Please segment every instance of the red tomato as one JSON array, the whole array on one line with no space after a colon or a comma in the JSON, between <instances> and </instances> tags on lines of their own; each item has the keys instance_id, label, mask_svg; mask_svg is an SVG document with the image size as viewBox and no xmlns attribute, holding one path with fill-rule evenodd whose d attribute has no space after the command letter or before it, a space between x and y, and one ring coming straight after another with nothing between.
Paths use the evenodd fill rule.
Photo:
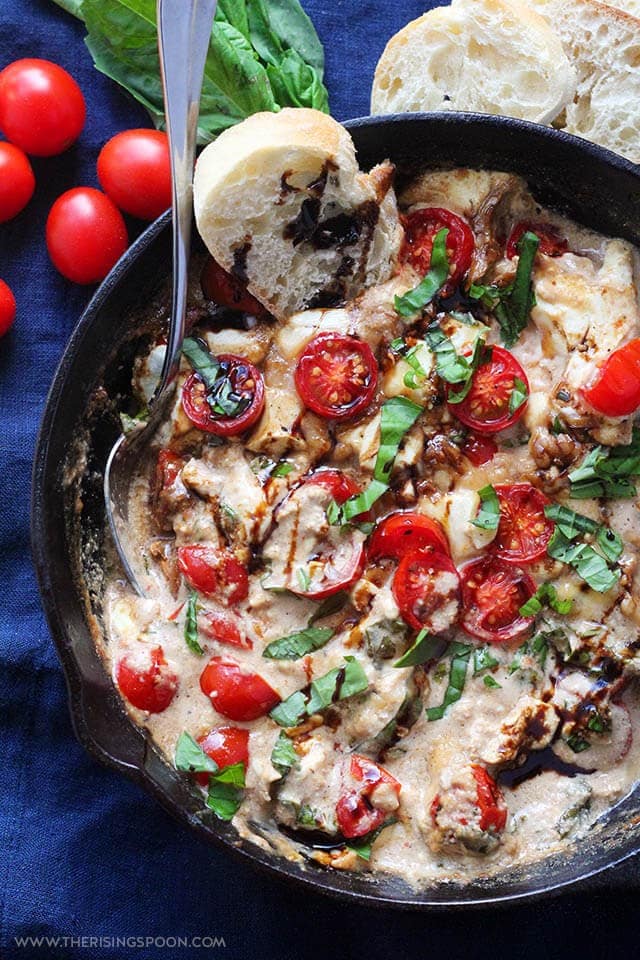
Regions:
<instances>
[{"instance_id":1,"label":"red tomato","mask_svg":"<svg viewBox=\"0 0 640 960\"><path fill-rule=\"evenodd\" d=\"M561 237L551 225L530 221L519 221L512 229L506 244L505 254L508 258L512 258L518 254L517 244L525 232L533 232L540 240L538 252L553 257L560 256L568 251L568 243L566 239Z\"/></svg>"},{"instance_id":2,"label":"red tomato","mask_svg":"<svg viewBox=\"0 0 640 960\"><path fill-rule=\"evenodd\" d=\"M36 156L51 156L63 152L77 139L84 125L85 117L85 104L83 96L75 80L61 67L47 60L35 59L21 59L10 64L0 72L0 129L10 141L29 154Z\"/></svg>"},{"instance_id":3,"label":"red tomato","mask_svg":"<svg viewBox=\"0 0 640 960\"><path fill-rule=\"evenodd\" d=\"M520 419L526 409L527 401L521 404L513 413L509 413L509 406L516 379L521 380L529 393L528 379L522 367L511 353L498 346L493 346L491 358L487 363L481 364L473 375L471 388L464 400L456 404L449 402L449 409L461 422L481 434L492 434L510 427ZM449 394L452 388L448 385L447 391Z\"/></svg>"},{"instance_id":4,"label":"red tomato","mask_svg":"<svg viewBox=\"0 0 640 960\"><path fill-rule=\"evenodd\" d=\"M450 551L448 541L440 524L429 517L415 512L398 512L386 516L376 527L371 536L368 547L368 560L389 557L399 560L409 552L427 548L449 555Z\"/></svg>"},{"instance_id":5,"label":"red tomato","mask_svg":"<svg viewBox=\"0 0 640 960\"><path fill-rule=\"evenodd\" d=\"M152 713L159 713L165 710L173 700L178 686L178 678L169 668L165 659L162 647L158 646L150 651L150 663L142 669L127 655L116 664L116 681L123 696L136 708Z\"/></svg>"},{"instance_id":6,"label":"red tomato","mask_svg":"<svg viewBox=\"0 0 640 960\"><path fill-rule=\"evenodd\" d=\"M232 274L227 273L213 258L209 257L202 270L201 277L201 287L205 297L223 307L247 313L259 317L268 316L268 312L262 304L248 292L246 285L240 278Z\"/></svg>"},{"instance_id":7,"label":"red tomato","mask_svg":"<svg viewBox=\"0 0 640 960\"><path fill-rule=\"evenodd\" d=\"M100 152L97 162L98 179L104 191L119 208L135 217L145 220L154 220L171 206L172 195L170 162L167 134L161 131L149 129L134 129L119 132L105 144Z\"/></svg>"},{"instance_id":8,"label":"red tomato","mask_svg":"<svg viewBox=\"0 0 640 960\"><path fill-rule=\"evenodd\" d=\"M634 339L612 352L598 371L590 386L582 390L583 398L598 412L610 417L626 416L635 412L640 406L640 339Z\"/></svg>"},{"instance_id":9,"label":"red tomato","mask_svg":"<svg viewBox=\"0 0 640 960\"><path fill-rule=\"evenodd\" d=\"M498 448L494 440L487 436L478 436L471 434L464 440L462 451L474 466L480 466L490 461L497 452Z\"/></svg>"},{"instance_id":10,"label":"red tomato","mask_svg":"<svg viewBox=\"0 0 640 960\"><path fill-rule=\"evenodd\" d=\"M247 649L251 649L253 645L250 639L242 634L240 630L239 623L230 616L212 612L208 612L204 614L204 622L202 626L202 632L207 636L222 643Z\"/></svg>"},{"instance_id":11,"label":"red tomato","mask_svg":"<svg viewBox=\"0 0 640 960\"><path fill-rule=\"evenodd\" d=\"M309 483L322 486L329 491L332 497L339 506L352 496L361 492L361 487L350 477L338 470L332 469L320 469L315 472L305 479L302 483ZM358 520L363 520L369 513L358 515Z\"/></svg>"},{"instance_id":12,"label":"red tomato","mask_svg":"<svg viewBox=\"0 0 640 960\"><path fill-rule=\"evenodd\" d=\"M172 486L177 479L180 472L185 464L185 460L179 455L168 449L163 449L159 451L157 465L157 474L160 488L166 489Z\"/></svg>"},{"instance_id":13,"label":"red tomato","mask_svg":"<svg viewBox=\"0 0 640 960\"><path fill-rule=\"evenodd\" d=\"M189 584L196 590L204 595L213 597L227 605L233 605L245 599L248 594L248 575L244 566L238 561L233 553L225 548L218 548L200 544L178 547L178 567Z\"/></svg>"},{"instance_id":14,"label":"red tomato","mask_svg":"<svg viewBox=\"0 0 640 960\"><path fill-rule=\"evenodd\" d=\"M514 564L493 556L486 555L470 562L461 567L463 612L461 623L462 628L473 637L493 643L502 643L519 636L532 626L535 617L524 617L520 615L520 607L536 592L536 585L530 576Z\"/></svg>"},{"instance_id":15,"label":"red tomato","mask_svg":"<svg viewBox=\"0 0 640 960\"><path fill-rule=\"evenodd\" d=\"M127 249L128 237L125 223L118 209L107 196L94 188L80 187L65 192L53 204L46 223L46 242L49 255L54 265L63 276L76 283L89 284L102 280Z\"/></svg>"},{"instance_id":16,"label":"red tomato","mask_svg":"<svg viewBox=\"0 0 640 960\"><path fill-rule=\"evenodd\" d=\"M30 200L35 190L35 179L31 165L26 155L22 150L10 143L0 141L0 222L5 222L11 219L21 212Z\"/></svg>"},{"instance_id":17,"label":"red tomato","mask_svg":"<svg viewBox=\"0 0 640 960\"><path fill-rule=\"evenodd\" d=\"M214 708L220 714L234 721L250 721L266 714L280 702L280 697L260 675L243 671L237 663L219 658L212 658L204 670L200 678L200 686L203 693L209 697Z\"/></svg>"},{"instance_id":18,"label":"red tomato","mask_svg":"<svg viewBox=\"0 0 640 960\"><path fill-rule=\"evenodd\" d=\"M375 789L381 785L388 785L398 797L402 786L386 769L364 756L352 753L349 765L350 778L356 782L355 786L339 797L336 806L336 816L339 829L343 836L348 839L363 836L381 825L387 819L388 810L377 808L371 801L375 801Z\"/></svg>"},{"instance_id":19,"label":"red tomato","mask_svg":"<svg viewBox=\"0 0 640 960\"><path fill-rule=\"evenodd\" d=\"M313 338L299 357L295 371L296 388L305 405L315 413L326 418L340 420L356 416L369 406L375 394L377 383L377 366L375 358L368 344L353 337L335 333L322 333Z\"/></svg>"},{"instance_id":20,"label":"red tomato","mask_svg":"<svg viewBox=\"0 0 640 960\"><path fill-rule=\"evenodd\" d=\"M0 337L5 335L13 325L16 313L16 301L10 288L4 281L0 279Z\"/></svg>"},{"instance_id":21,"label":"red tomato","mask_svg":"<svg viewBox=\"0 0 640 960\"><path fill-rule=\"evenodd\" d=\"M497 533L492 545L493 552L502 559L518 563L530 563L545 556L547 545L555 529L554 522L545 516L544 509L550 502L544 494L527 482L522 483L494 485L500 504L500 518Z\"/></svg>"},{"instance_id":22,"label":"red tomato","mask_svg":"<svg viewBox=\"0 0 640 960\"><path fill-rule=\"evenodd\" d=\"M241 357L229 354L221 354L217 358L221 365L220 374L228 378L233 397L246 402L244 407L236 416L228 416L215 412L207 399L206 387L199 375L195 372L189 376L182 388L182 405L188 417L194 425L205 432L224 437L234 436L244 432L256 423L263 411L265 403L264 381L261 373L253 364Z\"/></svg>"},{"instance_id":23,"label":"red tomato","mask_svg":"<svg viewBox=\"0 0 640 960\"><path fill-rule=\"evenodd\" d=\"M417 630L426 629L432 633L439 633L450 628L458 620L460 601L460 582L458 573L450 558L444 554L430 549L423 549L407 553L400 562L393 579L392 590L402 617L410 626Z\"/></svg>"},{"instance_id":24,"label":"red tomato","mask_svg":"<svg viewBox=\"0 0 640 960\"><path fill-rule=\"evenodd\" d=\"M479 823L480 829L484 831L490 830L497 833L502 831L506 824L508 811L502 792L495 781L482 766L472 763L471 768L477 787L477 804L481 815Z\"/></svg>"},{"instance_id":25,"label":"red tomato","mask_svg":"<svg viewBox=\"0 0 640 960\"><path fill-rule=\"evenodd\" d=\"M204 751L217 765L220 770L238 763L248 764L249 758L248 744L249 740L249 731L243 728L227 726L222 726L213 729L203 736L198 738L198 742ZM205 773L195 774L198 782L204 786L208 785L209 775Z\"/></svg>"},{"instance_id":26,"label":"red tomato","mask_svg":"<svg viewBox=\"0 0 640 960\"><path fill-rule=\"evenodd\" d=\"M403 218L405 236L402 257L410 262L416 271L425 275L430 267L434 236L443 228L448 228L446 246L450 267L450 278L442 292L451 291L458 284L470 266L475 244L474 234L465 220L446 208L419 208Z\"/></svg>"}]
</instances>

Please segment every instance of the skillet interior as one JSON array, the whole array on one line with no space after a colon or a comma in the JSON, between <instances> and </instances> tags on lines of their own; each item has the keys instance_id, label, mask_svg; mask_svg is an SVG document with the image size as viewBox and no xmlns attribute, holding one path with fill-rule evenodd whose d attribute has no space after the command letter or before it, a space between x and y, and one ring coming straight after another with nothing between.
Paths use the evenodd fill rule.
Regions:
<instances>
[{"instance_id":1,"label":"skillet interior","mask_svg":"<svg viewBox=\"0 0 640 960\"><path fill-rule=\"evenodd\" d=\"M304 882L328 893L412 908L481 904L533 896L591 876L631 856L640 845L640 787L574 850L487 881L449 885L417 892L398 879L327 871L314 865L289 863L237 838L230 825L206 818L201 799L191 793L187 780L168 767L126 715L94 647L89 625L98 625L103 523L102 470L109 450L119 431L114 405L124 406L130 386L131 365L140 341L136 320L166 283L170 267L169 215L164 216L147 230L121 260L90 302L62 359L47 402L34 462L32 527L34 557L45 609L66 675L74 727L79 740L98 759L126 773L152 793L172 813L198 831L204 839L220 842L284 877ZM419 167L486 167L524 175L537 199L606 234L621 236L640 246L640 172L637 167L596 146L558 132L519 121L452 113L354 120L349 125L364 169L389 156L398 165L400 178ZM80 574L92 584L88 599L95 619L88 614L80 584ZM72 470L83 444L87 453L86 470Z\"/></svg>"}]
</instances>

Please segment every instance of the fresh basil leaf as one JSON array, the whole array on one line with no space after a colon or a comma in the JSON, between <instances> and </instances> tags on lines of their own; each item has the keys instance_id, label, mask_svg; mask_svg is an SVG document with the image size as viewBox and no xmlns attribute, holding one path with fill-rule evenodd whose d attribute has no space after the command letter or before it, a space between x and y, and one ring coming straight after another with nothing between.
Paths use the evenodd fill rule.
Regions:
<instances>
[{"instance_id":1,"label":"fresh basil leaf","mask_svg":"<svg viewBox=\"0 0 640 960\"><path fill-rule=\"evenodd\" d=\"M528 617L536 616L547 605L556 612L563 615L570 613L573 605L573 599L560 600L557 595L557 591L553 585L549 583L544 583L539 586L534 594L520 607L519 612L521 616Z\"/></svg>"},{"instance_id":2,"label":"fresh basil leaf","mask_svg":"<svg viewBox=\"0 0 640 960\"><path fill-rule=\"evenodd\" d=\"M218 818L224 821L230 821L241 805L243 797L243 789L245 785L245 769L243 763L238 763L225 768L215 775L210 776L206 804L215 814Z\"/></svg>"},{"instance_id":3,"label":"fresh basil leaf","mask_svg":"<svg viewBox=\"0 0 640 960\"><path fill-rule=\"evenodd\" d=\"M575 499L608 498L630 498L636 496L636 488L631 478L640 477L640 428L634 427L632 440L629 445L606 448L598 446L589 452L578 468L569 473L569 479L571 483L571 497Z\"/></svg>"},{"instance_id":4,"label":"fresh basil leaf","mask_svg":"<svg viewBox=\"0 0 640 960\"><path fill-rule=\"evenodd\" d=\"M527 230L518 241L517 247L519 258L515 277L507 292L501 290L499 302L494 311L500 327L503 341L506 347L511 347L516 343L522 330L527 326L531 310L535 303L532 281L532 274L535 258L539 245L539 238L533 233Z\"/></svg>"},{"instance_id":5,"label":"fresh basil leaf","mask_svg":"<svg viewBox=\"0 0 640 960\"><path fill-rule=\"evenodd\" d=\"M486 645L482 647L474 649L474 666L473 675L476 676L482 673L484 670L491 669L495 666L499 666L499 662L492 654L489 646Z\"/></svg>"},{"instance_id":6,"label":"fresh basil leaf","mask_svg":"<svg viewBox=\"0 0 640 960\"><path fill-rule=\"evenodd\" d=\"M184 638L187 645L190 650L200 656L204 655L204 651L198 641L198 624L197 620L198 600L197 595L195 591L191 591L186 606L186 615L184 629Z\"/></svg>"},{"instance_id":7,"label":"fresh basil leaf","mask_svg":"<svg viewBox=\"0 0 640 960\"><path fill-rule=\"evenodd\" d=\"M529 393L527 385L519 378L515 377L513 383L513 388L509 402L509 414L513 415L528 399Z\"/></svg>"},{"instance_id":8,"label":"fresh basil leaf","mask_svg":"<svg viewBox=\"0 0 640 960\"><path fill-rule=\"evenodd\" d=\"M347 602L348 596L345 591L340 591L327 597L318 605L316 609L309 618L308 623L309 628L317 621L333 614L341 610Z\"/></svg>"},{"instance_id":9,"label":"fresh basil leaf","mask_svg":"<svg viewBox=\"0 0 640 960\"><path fill-rule=\"evenodd\" d=\"M273 660L296 660L325 646L335 632L329 628L321 628L307 627L307 628L271 642L264 650L262 656Z\"/></svg>"},{"instance_id":10,"label":"fresh basil leaf","mask_svg":"<svg viewBox=\"0 0 640 960\"><path fill-rule=\"evenodd\" d=\"M476 517L472 520L472 524L480 528L490 530L497 530L499 525L500 517L500 504L498 496L493 486L489 484L479 490L478 495L480 499L480 508Z\"/></svg>"},{"instance_id":11,"label":"fresh basil leaf","mask_svg":"<svg viewBox=\"0 0 640 960\"><path fill-rule=\"evenodd\" d=\"M483 338L479 337L475 340L471 357L467 360L463 356L457 359L466 361L468 368L465 380L458 389L450 389L447 396L447 402L451 404L457 404L462 402L468 395L473 384L473 377L478 368L482 365L491 361L492 353L492 348L485 345Z\"/></svg>"},{"instance_id":12,"label":"fresh basil leaf","mask_svg":"<svg viewBox=\"0 0 640 960\"><path fill-rule=\"evenodd\" d=\"M210 777L220 783L227 783L237 788L244 788L246 772L244 762L241 761L234 764L224 767Z\"/></svg>"},{"instance_id":13,"label":"fresh basil leaf","mask_svg":"<svg viewBox=\"0 0 640 960\"><path fill-rule=\"evenodd\" d=\"M311 582L310 576L307 570L302 567L299 567L296 572L297 577L300 588L303 592L308 592Z\"/></svg>"},{"instance_id":14,"label":"fresh basil leaf","mask_svg":"<svg viewBox=\"0 0 640 960\"><path fill-rule=\"evenodd\" d=\"M295 727L306 714L307 697L300 691L296 691L271 710L269 715L276 723L285 728Z\"/></svg>"},{"instance_id":15,"label":"fresh basil leaf","mask_svg":"<svg viewBox=\"0 0 640 960\"><path fill-rule=\"evenodd\" d=\"M604 593L613 588L618 582L620 578L620 569L610 570L605 559L590 546L584 543L572 543L557 527L547 547L548 554L553 558L570 565L591 588L598 592Z\"/></svg>"},{"instance_id":16,"label":"fresh basil leaf","mask_svg":"<svg viewBox=\"0 0 640 960\"><path fill-rule=\"evenodd\" d=\"M299 765L299 757L290 738L282 730L272 750L270 761L273 767L283 776L287 774L291 768Z\"/></svg>"},{"instance_id":17,"label":"fresh basil leaf","mask_svg":"<svg viewBox=\"0 0 640 960\"><path fill-rule=\"evenodd\" d=\"M278 462L275 466L271 472L271 477L285 477L289 475L295 468L294 464L284 460Z\"/></svg>"},{"instance_id":18,"label":"fresh basil leaf","mask_svg":"<svg viewBox=\"0 0 640 960\"><path fill-rule=\"evenodd\" d=\"M427 720L432 721L441 719L445 714L448 706L460 699L465 686L467 669L472 650L470 645L456 643L451 645L453 652L451 661L448 685L441 705L426 709Z\"/></svg>"},{"instance_id":19,"label":"fresh basil leaf","mask_svg":"<svg viewBox=\"0 0 640 960\"><path fill-rule=\"evenodd\" d=\"M55 3L67 12L80 19L82 19L82 13L81 9L83 0L54 0Z\"/></svg>"},{"instance_id":20,"label":"fresh basil leaf","mask_svg":"<svg viewBox=\"0 0 640 960\"><path fill-rule=\"evenodd\" d=\"M490 675L485 675L483 679L483 684L487 687L493 689L502 689L502 686Z\"/></svg>"},{"instance_id":21,"label":"fresh basil leaf","mask_svg":"<svg viewBox=\"0 0 640 960\"><path fill-rule=\"evenodd\" d=\"M338 691L338 700L343 700L363 692L367 689L369 684L365 673L362 667L355 657L351 656L345 656L344 676Z\"/></svg>"},{"instance_id":22,"label":"fresh basil leaf","mask_svg":"<svg viewBox=\"0 0 640 960\"><path fill-rule=\"evenodd\" d=\"M267 75L276 101L289 106L310 108L329 113L328 92L316 70L304 61L296 50L291 49L284 52L276 65L267 65Z\"/></svg>"},{"instance_id":23,"label":"fresh basil leaf","mask_svg":"<svg viewBox=\"0 0 640 960\"><path fill-rule=\"evenodd\" d=\"M370 860L372 851L372 845L380 834L385 828L399 822L394 817L388 819L378 827L361 837L352 839L345 843L346 848L352 850L362 859L368 861Z\"/></svg>"},{"instance_id":24,"label":"fresh basil leaf","mask_svg":"<svg viewBox=\"0 0 640 960\"><path fill-rule=\"evenodd\" d=\"M220 365L218 361L210 352L204 342L197 339L188 337L183 341L182 352L186 357L192 368L202 380L207 390L208 391L214 388L218 379L220 370Z\"/></svg>"},{"instance_id":25,"label":"fresh basil leaf","mask_svg":"<svg viewBox=\"0 0 640 960\"><path fill-rule=\"evenodd\" d=\"M568 737L566 741L571 750L576 753L580 753L590 748L590 743L576 734L573 734Z\"/></svg>"},{"instance_id":26,"label":"fresh basil leaf","mask_svg":"<svg viewBox=\"0 0 640 960\"><path fill-rule=\"evenodd\" d=\"M554 418L551 428L551 432L555 435L559 435L565 433L566 429L559 416L557 414Z\"/></svg>"},{"instance_id":27,"label":"fresh basil leaf","mask_svg":"<svg viewBox=\"0 0 640 960\"><path fill-rule=\"evenodd\" d=\"M340 668L336 668L312 681L307 695L302 691L297 691L274 708L269 715L275 722L284 727L295 727L305 717L322 711L332 703L343 700L365 691L368 687L368 681L363 669L354 657L346 655L344 665Z\"/></svg>"},{"instance_id":28,"label":"fresh basil leaf","mask_svg":"<svg viewBox=\"0 0 640 960\"><path fill-rule=\"evenodd\" d=\"M578 513L563 505L557 504L550 504L545 507L545 515L555 521L556 525L567 539L573 540L582 533L594 534L597 543L606 559L610 563L615 563L621 555L624 548L623 541L617 533L607 526L596 521L591 518Z\"/></svg>"},{"instance_id":29,"label":"fresh basil leaf","mask_svg":"<svg viewBox=\"0 0 640 960\"><path fill-rule=\"evenodd\" d=\"M394 306L397 313L404 318L410 318L414 316L430 303L448 279L449 275L449 264L446 246L446 240L449 232L447 228L443 228L434 235L429 271L418 286L401 296L394 296Z\"/></svg>"},{"instance_id":30,"label":"fresh basil leaf","mask_svg":"<svg viewBox=\"0 0 640 960\"><path fill-rule=\"evenodd\" d=\"M371 624L365 629L366 651L370 658L376 663L393 658L396 654L397 648L405 643L408 627L403 620L384 619Z\"/></svg>"},{"instance_id":31,"label":"fresh basil leaf","mask_svg":"<svg viewBox=\"0 0 640 960\"><path fill-rule=\"evenodd\" d=\"M431 637L424 628L419 633L411 647L392 665L396 668L413 667L424 663L436 657L439 653L442 647L442 641L436 637Z\"/></svg>"},{"instance_id":32,"label":"fresh basil leaf","mask_svg":"<svg viewBox=\"0 0 640 960\"><path fill-rule=\"evenodd\" d=\"M428 372L423 368L418 356L419 346L414 346L407 351L404 355L405 362L412 368L403 376L403 382L406 387L413 390L417 389L427 376Z\"/></svg>"},{"instance_id":33,"label":"fresh basil leaf","mask_svg":"<svg viewBox=\"0 0 640 960\"><path fill-rule=\"evenodd\" d=\"M623 553L624 547L621 537L609 527L602 525L598 531L596 537L596 541L606 559L610 563L615 563Z\"/></svg>"},{"instance_id":34,"label":"fresh basil leaf","mask_svg":"<svg viewBox=\"0 0 640 960\"><path fill-rule=\"evenodd\" d=\"M184 731L179 737L176 745L175 758L175 766L177 770L193 773L209 773L214 774L218 772L218 766L204 751L191 735Z\"/></svg>"}]
</instances>

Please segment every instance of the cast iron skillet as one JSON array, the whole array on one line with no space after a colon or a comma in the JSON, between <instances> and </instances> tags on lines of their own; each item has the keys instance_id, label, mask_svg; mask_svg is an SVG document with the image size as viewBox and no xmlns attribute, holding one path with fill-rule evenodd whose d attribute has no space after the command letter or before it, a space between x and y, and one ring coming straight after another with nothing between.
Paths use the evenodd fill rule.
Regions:
<instances>
[{"instance_id":1,"label":"cast iron skillet","mask_svg":"<svg viewBox=\"0 0 640 960\"><path fill-rule=\"evenodd\" d=\"M499 877L466 885L450 884L416 893L399 879L329 871L312 864L288 862L237 838L231 826L209 818L185 777L168 767L126 715L91 640L89 622L99 623L103 513L101 469L119 427L107 397L123 406L137 347L135 318L165 284L170 262L169 218L167 214L151 226L126 253L93 297L68 345L50 391L38 439L34 467L32 522L33 552L45 611L66 674L73 722L78 739L96 758L128 775L155 796L175 816L195 829L205 841L216 841L282 877L305 883L318 890L357 900L413 908L472 905L519 900L583 881L630 858L640 847L640 788L619 805L575 850ZM597 146L544 127L508 119L454 113L365 118L348 123L364 169L389 156L397 164L401 177L413 168L453 166L484 167L523 174L539 201L559 208L583 224L640 245L640 171L634 165ZM89 440L86 469L71 477L64 467L74 463L81 438ZM78 577L82 572L92 580L91 613L83 601Z\"/></svg>"}]
</instances>

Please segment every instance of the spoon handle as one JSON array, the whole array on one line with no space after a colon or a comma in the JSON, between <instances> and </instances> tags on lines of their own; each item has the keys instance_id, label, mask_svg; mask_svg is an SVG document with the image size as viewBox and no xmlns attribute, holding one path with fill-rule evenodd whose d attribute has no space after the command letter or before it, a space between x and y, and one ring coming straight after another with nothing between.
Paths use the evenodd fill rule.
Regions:
<instances>
[{"instance_id":1,"label":"spoon handle","mask_svg":"<svg viewBox=\"0 0 640 960\"><path fill-rule=\"evenodd\" d=\"M151 407L172 382L178 370L185 330L188 271L192 218L192 183L200 99L204 71L217 0L157 0L158 43L172 175L173 280L171 312L165 357L159 382L150 403Z\"/></svg>"}]
</instances>

